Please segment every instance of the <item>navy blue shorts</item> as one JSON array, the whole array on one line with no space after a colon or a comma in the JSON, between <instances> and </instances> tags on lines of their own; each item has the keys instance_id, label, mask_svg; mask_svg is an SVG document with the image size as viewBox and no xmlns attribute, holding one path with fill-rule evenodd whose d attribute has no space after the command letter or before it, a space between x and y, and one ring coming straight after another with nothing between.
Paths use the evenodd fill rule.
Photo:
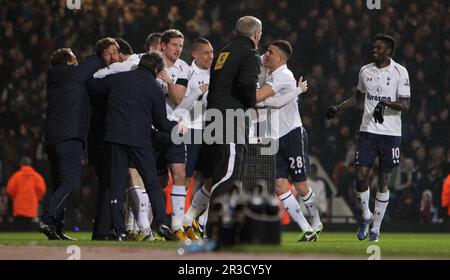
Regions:
<instances>
[{"instance_id":1,"label":"navy blue shorts","mask_svg":"<svg viewBox=\"0 0 450 280\"><path fill-rule=\"evenodd\" d=\"M197 138L201 140L201 135L202 137L203 130L199 129L192 129L188 132L190 135L191 140L190 144L186 144L187 157L186 162L186 177L192 177L194 172L195 169L196 171L196 166L200 153L202 147L202 143L195 143L194 140L195 135L197 135Z\"/></svg>"},{"instance_id":2,"label":"navy blue shorts","mask_svg":"<svg viewBox=\"0 0 450 280\"><path fill-rule=\"evenodd\" d=\"M279 139L279 149L276 158L276 178L288 178L290 175L293 182L305 182L309 173L308 139L306 131L302 126L291 131Z\"/></svg>"},{"instance_id":3,"label":"navy blue shorts","mask_svg":"<svg viewBox=\"0 0 450 280\"><path fill-rule=\"evenodd\" d=\"M154 130L152 134L152 140L153 150L155 155L158 174L160 176L168 173L167 166L168 164L181 163L186 163L186 151L185 144L176 145L171 141L170 134Z\"/></svg>"},{"instance_id":4,"label":"navy blue shorts","mask_svg":"<svg viewBox=\"0 0 450 280\"><path fill-rule=\"evenodd\" d=\"M380 170L385 171L391 171L394 167L399 165L400 161L400 154L401 136L395 136L381 135L365 132L360 132L359 135L358 151L356 152L355 161L355 166L371 167L376 157L378 156L380 168Z\"/></svg>"}]
</instances>

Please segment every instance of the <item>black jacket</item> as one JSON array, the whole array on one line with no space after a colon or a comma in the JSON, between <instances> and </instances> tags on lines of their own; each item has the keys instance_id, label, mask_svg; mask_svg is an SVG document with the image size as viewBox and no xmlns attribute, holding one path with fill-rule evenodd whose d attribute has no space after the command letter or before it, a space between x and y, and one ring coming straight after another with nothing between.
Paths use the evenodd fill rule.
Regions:
<instances>
[{"instance_id":1,"label":"black jacket","mask_svg":"<svg viewBox=\"0 0 450 280\"><path fill-rule=\"evenodd\" d=\"M92 90L89 90L89 94L91 109L91 113L89 123L89 129L87 142L88 144L88 160L89 164L94 165L97 163L101 165L103 161L102 158L102 151L104 151L104 141L103 139L105 131L105 120L107 101L107 95L97 94L90 92Z\"/></svg>"},{"instance_id":2,"label":"black jacket","mask_svg":"<svg viewBox=\"0 0 450 280\"><path fill-rule=\"evenodd\" d=\"M88 81L96 71L103 67L103 63L98 55L91 55L77 65L62 65L53 67L48 71L47 86L47 111L45 127L45 143L46 147L62 142L69 139L81 139L85 145L88 129L89 99L86 86Z\"/></svg>"},{"instance_id":3,"label":"black jacket","mask_svg":"<svg viewBox=\"0 0 450 280\"><path fill-rule=\"evenodd\" d=\"M255 44L248 37L238 36L233 40L218 53L213 60L210 75L209 93L207 98L208 104L208 108L215 108L220 110L241 108L242 109L254 108L256 103L256 90L258 79L258 75L260 72L260 56L255 48Z\"/></svg>"},{"instance_id":4,"label":"black jacket","mask_svg":"<svg viewBox=\"0 0 450 280\"><path fill-rule=\"evenodd\" d=\"M136 70L109 75L102 79L92 79L89 83L89 87L91 94L109 94L106 109L104 140L120 144L137 147L151 147L151 130L152 124L158 129L165 132L171 132L176 123L168 120L166 113L166 108L164 96L160 87L153 76L151 71L143 67L138 67Z\"/></svg>"}]
</instances>

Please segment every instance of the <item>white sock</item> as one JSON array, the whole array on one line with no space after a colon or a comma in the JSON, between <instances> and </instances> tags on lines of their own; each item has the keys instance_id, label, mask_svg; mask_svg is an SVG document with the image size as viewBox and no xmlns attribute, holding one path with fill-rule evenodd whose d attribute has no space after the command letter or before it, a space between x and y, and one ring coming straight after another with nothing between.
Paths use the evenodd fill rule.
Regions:
<instances>
[{"instance_id":1,"label":"white sock","mask_svg":"<svg viewBox=\"0 0 450 280\"><path fill-rule=\"evenodd\" d=\"M305 205L309 215L311 218L311 225L314 230L319 230L321 223L319 212L317 207L315 203L314 204L315 198L315 194L310 187L309 190L308 194L304 196L300 196L304 205Z\"/></svg>"},{"instance_id":2,"label":"white sock","mask_svg":"<svg viewBox=\"0 0 450 280\"><path fill-rule=\"evenodd\" d=\"M196 192L192 200L191 206L189 208L183 217L183 225L190 226L192 225L193 220L199 216L207 207L209 201L210 195L210 194L206 189L204 185L203 187Z\"/></svg>"},{"instance_id":3,"label":"white sock","mask_svg":"<svg viewBox=\"0 0 450 280\"><path fill-rule=\"evenodd\" d=\"M134 191L136 191L136 187L135 186L127 188L126 191L126 204L127 210L125 220L126 224L126 228L127 230L136 231L138 230L138 225L137 227L136 220L138 211L139 199L138 194Z\"/></svg>"},{"instance_id":4,"label":"white sock","mask_svg":"<svg viewBox=\"0 0 450 280\"><path fill-rule=\"evenodd\" d=\"M198 219L198 223L202 226L205 227L206 223L207 223L209 207L209 203L207 206L207 207L203 213L203 214L200 215Z\"/></svg>"},{"instance_id":5,"label":"white sock","mask_svg":"<svg viewBox=\"0 0 450 280\"><path fill-rule=\"evenodd\" d=\"M370 219L369 201L370 195L370 189L365 190L367 191L361 192L355 191L356 196L361 208L364 220L365 219Z\"/></svg>"},{"instance_id":6,"label":"white sock","mask_svg":"<svg viewBox=\"0 0 450 280\"><path fill-rule=\"evenodd\" d=\"M134 231L136 226L136 224L133 212L132 211L131 207L126 207L126 230L129 231Z\"/></svg>"},{"instance_id":7,"label":"white sock","mask_svg":"<svg viewBox=\"0 0 450 280\"><path fill-rule=\"evenodd\" d=\"M129 206L130 206L132 210L138 227L140 231L145 231L143 230L150 227L148 222L147 213L143 211L147 206L145 201L142 200L146 198L142 195L142 189L138 186L132 186L134 187L130 187L127 191L127 194L129 198Z\"/></svg>"},{"instance_id":8,"label":"white sock","mask_svg":"<svg viewBox=\"0 0 450 280\"><path fill-rule=\"evenodd\" d=\"M182 218L183 220L185 206L186 192L185 186L179 185L173 185L171 194L172 212L172 230L178 230L183 228L182 225Z\"/></svg>"},{"instance_id":9,"label":"white sock","mask_svg":"<svg viewBox=\"0 0 450 280\"><path fill-rule=\"evenodd\" d=\"M149 223L150 227L151 226L153 219L153 214L151 204L149 200L148 194L147 194L145 190L143 192L147 198L148 203L147 204L147 215Z\"/></svg>"},{"instance_id":10,"label":"white sock","mask_svg":"<svg viewBox=\"0 0 450 280\"><path fill-rule=\"evenodd\" d=\"M292 194L291 191L289 191L285 193L279 196L279 197L283 204L283 206L290 215L294 221L298 224L302 231L313 231L312 227L310 225L307 221L302 212L300 206L298 202Z\"/></svg>"},{"instance_id":11,"label":"white sock","mask_svg":"<svg viewBox=\"0 0 450 280\"><path fill-rule=\"evenodd\" d=\"M206 225L208 218L209 206L210 204L208 203L206 208L204 212L200 216L198 219L198 223L203 227L203 236L202 236L205 241L208 238L206 234Z\"/></svg>"},{"instance_id":12,"label":"white sock","mask_svg":"<svg viewBox=\"0 0 450 280\"><path fill-rule=\"evenodd\" d=\"M148 218L148 210L149 198L146 192L143 192L141 188L140 190L138 190L140 198L139 213L138 218L137 218L140 231L147 234L150 229L150 224Z\"/></svg>"},{"instance_id":13,"label":"white sock","mask_svg":"<svg viewBox=\"0 0 450 280\"><path fill-rule=\"evenodd\" d=\"M386 210L388 205L389 199L389 191L385 192L386 193L377 192L374 210L374 217L372 226L371 231L375 233L379 234L381 224Z\"/></svg>"}]
</instances>

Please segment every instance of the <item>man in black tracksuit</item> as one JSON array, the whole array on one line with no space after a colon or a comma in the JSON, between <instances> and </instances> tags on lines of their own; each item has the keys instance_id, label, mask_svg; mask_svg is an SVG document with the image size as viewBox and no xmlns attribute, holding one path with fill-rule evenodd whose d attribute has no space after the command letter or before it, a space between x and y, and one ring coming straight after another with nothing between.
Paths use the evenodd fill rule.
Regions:
<instances>
[{"instance_id":1,"label":"man in black tracksuit","mask_svg":"<svg viewBox=\"0 0 450 280\"><path fill-rule=\"evenodd\" d=\"M245 111L251 108L255 108L258 77L260 70L260 56L256 49L261 37L262 31L261 21L254 17L246 16L239 19L236 24L237 37L221 50L217 54L212 63L208 98L208 109L217 109L221 111L223 118L223 144L213 144L215 157L211 202L231 191L234 181L241 180L246 152L246 146L248 134L248 126L247 121L242 122L236 118L228 119L228 128L226 114L240 110ZM233 129L230 128L230 122L234 122ZM234 137L226 137L233 133ZM209 233L211 227L207 226Z\"/></svg>"}]
</instances>

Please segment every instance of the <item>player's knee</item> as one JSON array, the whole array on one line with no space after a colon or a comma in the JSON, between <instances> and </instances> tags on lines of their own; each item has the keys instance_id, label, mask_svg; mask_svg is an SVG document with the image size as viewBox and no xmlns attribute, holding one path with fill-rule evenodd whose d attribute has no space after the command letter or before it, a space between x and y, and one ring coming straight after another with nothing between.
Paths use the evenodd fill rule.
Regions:
<instances>
[{"instance_id":1,"label":"player's knee","mask_svg":"<svg viewBox=\"0 0 450 280\"><path fill-rule=\"evenodd\" d=\"M277 179L276 182L276 189L275 189L278 195L280 195L285 193L289 191L289 183L287 179Z\"/></svg>"},{"instance_id":2,"label":"player's knee","mask_svg":"<svg viewBox=\"0 0 450 280\"><path fill-rule=\"evenodd\" d=\"M366 186L367 184L367 173L362 170L358 169L356 173L356 175L357 185L361 187L362 186Z\"/></svg>"},{"instance_id":3,"label":"player's knee","mask_svg":"<svg viewBox=\"0 0 450 280\"><path fill-rule=\"evenodd\" d=\"M378 192L384 193L388 191L389 191L389 187L386 185L380 185L382 186L378 186Z\"/></svg>"},{"instance_id":4,"label":"player's knee","mask_svg":"<svg viewBox=\"0 0 450 280\"><path fill-rule=\"evenodd\" d=\"M276 185L275 191L277 195L281 195L285 193L290 189L288 188L286 188L283 186Z\"/></svg>"},{"instance_id":5,"label":"player's knee","mask_svg":"<svg viewBox=\"0 0 450 280\"><path fill-rule=\"evenodd\" d=\"M305 182L299 182L295 183L295 186L298 191L299 192L301 196L305 196L310 192L310 188L307 182L308 181L303 181Z\"/></svg>"},{"instance_id":6,"label":"player's knee","mask_svg":"<svg viewBox=\"0 0 450 280\"><path fill-rule=\"evenodd\" d=\"M184 184L185 182L185 172L180 170L179 170L173 173L175 174L171 175L173 176L173 180L175 184Z\"/></svg>"}]
</instances>

